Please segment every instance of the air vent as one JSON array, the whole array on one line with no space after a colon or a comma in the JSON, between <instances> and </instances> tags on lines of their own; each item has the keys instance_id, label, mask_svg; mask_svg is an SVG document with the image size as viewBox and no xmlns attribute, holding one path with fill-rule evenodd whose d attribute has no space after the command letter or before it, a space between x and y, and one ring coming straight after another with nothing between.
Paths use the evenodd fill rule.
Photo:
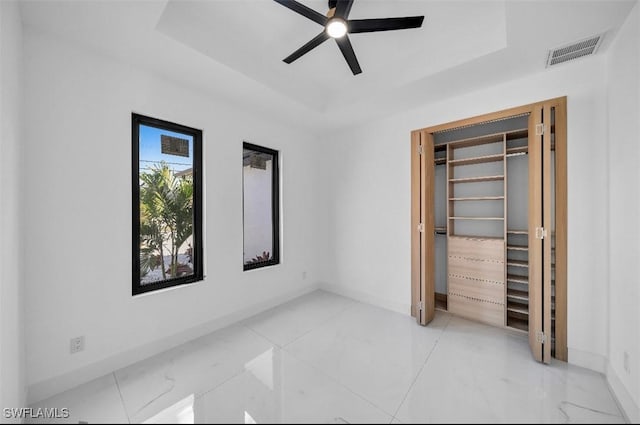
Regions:
<instances>
[{"instance_id":1,"label":"air vent","mask_svg":"<svg viewBox=\"0 0 640 425\"><path fill-rule=\"evenodd\" d=\"M547 67L548 67L579 58L585 56L595 54L602 41L604 34L595 36L549 51L547 62Z\"/></svg>"}]
</instances>

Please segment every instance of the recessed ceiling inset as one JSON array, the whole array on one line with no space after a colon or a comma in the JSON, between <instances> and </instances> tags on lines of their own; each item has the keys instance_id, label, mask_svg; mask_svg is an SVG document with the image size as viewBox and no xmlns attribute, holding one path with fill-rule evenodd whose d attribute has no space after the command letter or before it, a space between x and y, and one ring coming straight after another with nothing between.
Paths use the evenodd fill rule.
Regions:
<instances>
[{"instance_id":1,"label":"recessed ceiling inset","mask_svg":"<svg viewBox=\"0 0 640 425\"><path fill-rule=\"evenodd\" d=\"M310 8L294 0L273 0L278 3L315 22L325 27L323 31L303 46L283 60L286 64L290 64L321 44L329 38L334 38L353 74L356 75L362 72L347 33L361 33L408 29L421 27L425 16L416 16L397 18L365 19L348 19L354 0L328 0L329 10L325 16Z\"/></svg>"},{"instance_id":2,"label":"recessed ceiling inset","mask_svg":"<svg viewBox=\"0 0 640 425\"><path fill-rule=\"evenodd\" d=\"M602 41L604 34L600 34L595 36L554 49L549 51L546 68L548 67L589 55L595 54Z\"/></svg>"}]
</instances>

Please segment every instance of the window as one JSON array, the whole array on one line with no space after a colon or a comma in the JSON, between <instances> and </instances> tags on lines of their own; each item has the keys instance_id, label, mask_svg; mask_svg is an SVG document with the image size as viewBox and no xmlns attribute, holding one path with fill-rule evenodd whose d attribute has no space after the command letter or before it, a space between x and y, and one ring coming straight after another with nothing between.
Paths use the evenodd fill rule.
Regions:
<instances>
[{"instance_id":1,"label":"window","mask_svg":"<svg viewBox=\"0 0 640 425\"><path fill-rule=\"evenodd\" d=\"M133 295L203 280L202 203L202 131L133 113L132 120L133 261Z\"/></svg>"},{"instance_id":2,"label":"window","mask_svg":"<svg viewBox=\"0 0 640 425\"><path fill-rule=\"evenodd\" d=\"M243 211L244 233L244 271L279 263L279 178L278 151L244 142L243 147Z\"/></svg>"}]
</instances>

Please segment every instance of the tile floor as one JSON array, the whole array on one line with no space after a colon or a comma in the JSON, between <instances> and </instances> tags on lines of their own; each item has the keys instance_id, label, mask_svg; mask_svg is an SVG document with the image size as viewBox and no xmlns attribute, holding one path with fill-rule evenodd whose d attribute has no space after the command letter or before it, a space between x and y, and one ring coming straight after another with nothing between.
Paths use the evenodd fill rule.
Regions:
<instances>
[{"instance_id":1,"label":"tile floor","mask_svg":"<svg viewBox=\"0 0 640 425\"><path fill-rule=\"evenodd\" d=\"M439 312L428 327L420 327L410 317L318 290L232 326L193 341L36 404L32 407L67 407L71 415L65 422L114 423L262 423L285 422L342 423L484 422L623 423L623 419L602 375L560 362L545 366L532 361L526 338L522 335L472 322Z\"/></svg>"}]
</instances>

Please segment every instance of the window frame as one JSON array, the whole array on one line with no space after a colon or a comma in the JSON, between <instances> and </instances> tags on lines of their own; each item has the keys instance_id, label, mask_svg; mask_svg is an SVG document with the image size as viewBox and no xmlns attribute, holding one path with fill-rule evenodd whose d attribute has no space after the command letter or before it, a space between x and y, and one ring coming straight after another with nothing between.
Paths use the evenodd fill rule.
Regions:
<instances>
[{"instance_id":1,"label":"window frame","mask_svg":"<svg viewBox=\"0 0 640 425\"><path fill-rule=\"evenodd\" d=\"M204 280L203 230L203 188L202 149L203 131L198 129L135 113L132 113L132 238L132 296L138 295L164 289L193 283ZM193 265L193 274L188 276L181 276L143 285L142 286L140 276L140 190L139 181L140 177L139 152L140 145L139 134L139 129L142 125L184 134L193 137L193 245L192 249Z\"/></svg>"},{"instance_id":2,"label":"window frame","mask_svg":"<svg viewBox=\"0 0 640 425\"><path fill-rule=\"evenodd\" d=\"M280 151L247 142L243 142L243 150L248 149L273 156L272 171L272 185L271 200L272 218L271 222L272 232L272 244L273 254L270 260L258 263L249 264L245 264L243 255L243 271L255 270L260 268L272 266L280 264L280 175L279 152ZM245 233L244 211L245 197L244 174L244 164L243 166L242 192L243 198L242 197L243 219L243 247L244 249Z\"/></svg>"}]
</instances>

